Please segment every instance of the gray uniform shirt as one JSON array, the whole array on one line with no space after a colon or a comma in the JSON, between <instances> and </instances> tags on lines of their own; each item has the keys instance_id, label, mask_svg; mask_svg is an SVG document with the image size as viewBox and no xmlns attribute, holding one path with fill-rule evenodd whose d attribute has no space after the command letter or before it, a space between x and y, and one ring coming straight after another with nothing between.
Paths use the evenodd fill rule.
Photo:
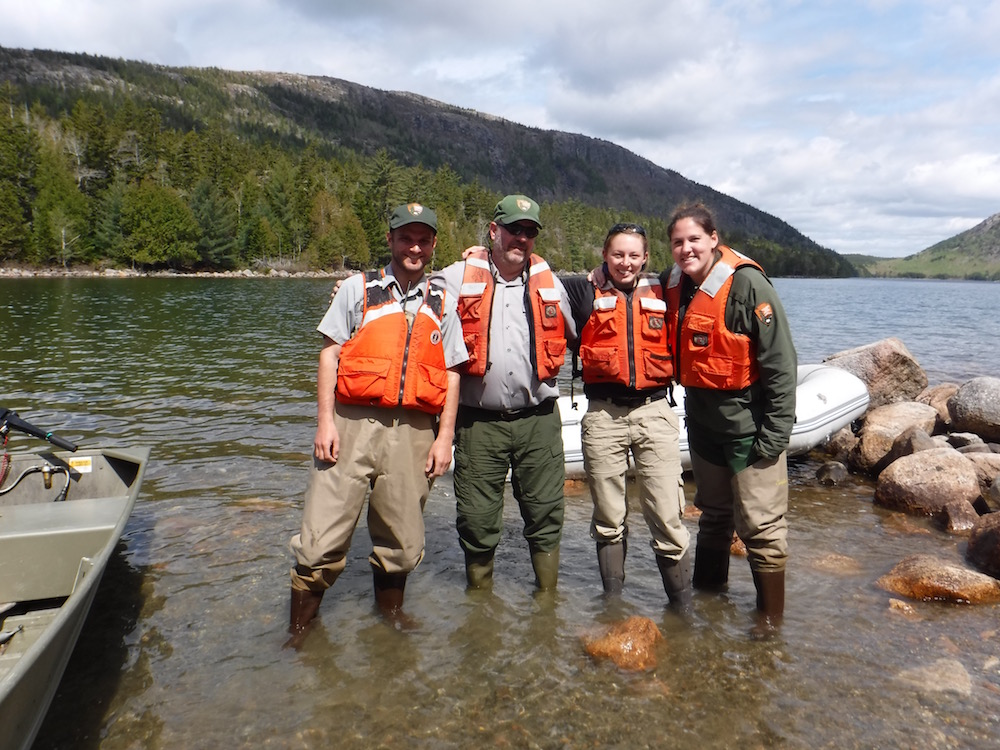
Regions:
<instances>
[{"instance_id":1,"label":"gray uniform shirt","mask_svg":"<svg viewBox=\"0 0 1000 750\"><path fill-rule=\"evenodd\" d=\"M462 374L459 404L497 411L526 408L559 396L559 390L555 378L544 381L538 381L531 363L529 319L525 298L526 272L512 281L505 281L493 267L494 289L489 334L489 344L486 374L481 377ZM465 262L459 261L434 274L434 278L445 283L447 296L458 299L464 274ZM556 277L555 284L560 296L560 307L565 323L566 337L571 340L578 336L565 289Z\"/></svg>"},{"instance_id":2,"label":"gray uniform shirt","mask_svg":"<svg viewBox=\"0 0 1000 750\"><path fill-rule=\"evenodd\" d=\"M345 344L362 323L365 289L365 279L363 274L355 274L344 281L316 330L340 345ZM445 303L442 319L442 335L446 367L452 368L465 362L468 358L457 310L457 293L446 290ZM384 268L383 287L391 288L394 298L401 302L405 312L410 315L415 314L423 302L428 280L427 275L416 285L404 291L394 276L390 265Z\"/></svg>"}]
</instances>

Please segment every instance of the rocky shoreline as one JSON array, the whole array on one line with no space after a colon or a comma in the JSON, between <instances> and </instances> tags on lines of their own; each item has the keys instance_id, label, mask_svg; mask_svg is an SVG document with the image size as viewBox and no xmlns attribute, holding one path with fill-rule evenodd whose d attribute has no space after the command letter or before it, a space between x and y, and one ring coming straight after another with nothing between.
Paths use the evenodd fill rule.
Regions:
<instances>
[{"instance_id":1,"label":"rocky shoreline","mask_svg":"<svg viewBox=\"0 0 1000 750\"><path fill-rule=\"evenodd\" d=\"M1000 602L1000 434L1000 377L976 377L963 384L947 383L928 387L928 377L900 340L891 338L830 356L824 363L850 371L867 383L871 405L861 421L836 433L822 450L831 458L816 472L819 482L829 485L844 481L851 473L872 478L876 483L873 502L881 507L913 515L929 517L966 547L964 556L970 567L924 555L908 556L877 582L884 590L913 599L971 603Z\"/></svg>"},{"instance_id":2,"label":"rocky shoreline","mask_svg":"<svg viewBox=\"0 0 1000 750\"><path fill-rule=\"evenodd\" d=\"M344 278L354 271L291 271L283 269L271 268L257 270L247 269L224 271L201 271L185 272L169 270L155 271L141 271L133 269L120 269L114 268L96 269L74 268L70 269L40 268L0 268L0 278L198 278Z\"/></svg>"}]
</instances>

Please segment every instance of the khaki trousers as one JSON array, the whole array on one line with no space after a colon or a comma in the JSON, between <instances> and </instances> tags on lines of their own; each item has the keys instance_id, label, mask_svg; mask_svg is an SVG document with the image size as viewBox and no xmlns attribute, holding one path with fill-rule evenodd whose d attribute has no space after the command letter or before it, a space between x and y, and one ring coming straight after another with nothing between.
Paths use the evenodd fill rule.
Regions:
<instances>
[{"instance_id":1,"label":"khaki trousers","mask_svg":"<svg viewBox=\"0 0 1000 750\"><path fill-rule=\"evenodd\" d=\"M651 545L657 555L674 560L680 559L689 546L689 532L681 521L685 501L679 447L679 421L666 398L636 407L619 406L605 400L590 400L581 424L584 462L594 508L590 533L598 542L619 542L627 533L626 473L630 453L634 461L639 505L652 537Z\"/></svg>"},{"instance_id":2,"label":"khaki trousers","mask_svg":"<svg viewBox=\"0 0 1000 750\"><path fill-rule=\"evenodd\" d=\"M695 506L703 512L699 520L698 544L714 549L729 548L734 529L747 548L748 560L752 569L761 572L774 572L784 570L787 557L787 529L788 493L787 458L784 452L776 459L759 459L752 465L734 475L730 469L707 461L691 450L692 467L696 484Z\"/></svg>"},{"instance_id":3,"label":"khaki trousers","mask_svg":"<svg viewBox=\"0 0 1000 750\"><path fill-rule=\"evenodd\" d=\"M418 411L400 408L388 409L336 403L335 421L340 437L339 459L335 464L322 462L314 458L305 499L301 531L291 538L290 546L297 562L290 575L292 588L322 592L333 584L346 565L346 557L367 496L368 502L368 528L372 544L371 565L388 573L410 572L420 563L424 552L424 533L423 510L432 483L424 473L428 453L435 438L435 416Z\"/></svg>"}]
</instances>

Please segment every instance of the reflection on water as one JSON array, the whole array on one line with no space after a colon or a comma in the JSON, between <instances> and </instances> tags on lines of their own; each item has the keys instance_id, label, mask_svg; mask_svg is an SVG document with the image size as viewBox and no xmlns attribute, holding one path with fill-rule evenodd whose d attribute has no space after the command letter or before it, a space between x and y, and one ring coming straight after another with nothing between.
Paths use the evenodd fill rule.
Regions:
<instances>
[{"instance_id":1,"label":"reflection on water","mask_svg":"<svg viewBox=\"0 0 1000 750\"><path fill-rule=\"evenodd\" d=\"M554 595L537 595L516 506L510 502L493 594L465 593L450 476L437 482L427 508L427 555L407 585L407 609L423 626L405 634L385 626L373 610L366 529L359 528L347 569L323 603L320 620L301 652L286 650L288 539L299 523L314 418L313 381L319 341L314 328L326 305L327 282L277 280L138 279L0 281L0 329L5 333L4 405L83 444L150 444L154 456L122 550L113 560L37 746L94 748L335 747L733 747L995 747L1000 699L997 607L913 603L913 614L895 611L873 582L907 554L926 553L961 561L963 546L925 520L903 517L872 506L872 484L856 479L837 489L813 487L816 458L793 463L787 615L780 639L763 644L747 639L755 593L745 561L734 560L729 592L721 596L697 595L690 623L669 612L638 508L634 508L625 597L615 604L603 599L589 527L589 498L578 489L568 502L560 587ZM625 674L584 655L581 638L631 613L651 617L664 633L655 671ZM955 659L971 678L971 695L915 688L897 675L943 658ZM913 352L923 344L901 335ZM854 346L882 337L860 335Z\"/></svg>"}]
</instances>

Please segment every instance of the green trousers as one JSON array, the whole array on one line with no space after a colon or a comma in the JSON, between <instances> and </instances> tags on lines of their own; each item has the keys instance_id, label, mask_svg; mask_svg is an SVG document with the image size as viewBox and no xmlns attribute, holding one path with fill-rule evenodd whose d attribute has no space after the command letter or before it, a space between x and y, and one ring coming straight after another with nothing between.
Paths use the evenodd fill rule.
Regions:
<instances>
[{"instance_id":1,"label":"green trousers","mask_svg":"<svg viewBox=\"0 0 1000 750\"><path fill-rule=\"evenodd\" d=\"M457 528L462 548L469 553L492 552L498 545L502 534L504 497L507 475L510 470L512 490L524 522L524 536L532 553L553 551L559 546L564 518L564 490L565 470L560 417L557 407L547 414L537 414L508 421L484 418L482 412L460 409L456 433L454 483L457 500Z\"/></svg>"}]
</instances>

